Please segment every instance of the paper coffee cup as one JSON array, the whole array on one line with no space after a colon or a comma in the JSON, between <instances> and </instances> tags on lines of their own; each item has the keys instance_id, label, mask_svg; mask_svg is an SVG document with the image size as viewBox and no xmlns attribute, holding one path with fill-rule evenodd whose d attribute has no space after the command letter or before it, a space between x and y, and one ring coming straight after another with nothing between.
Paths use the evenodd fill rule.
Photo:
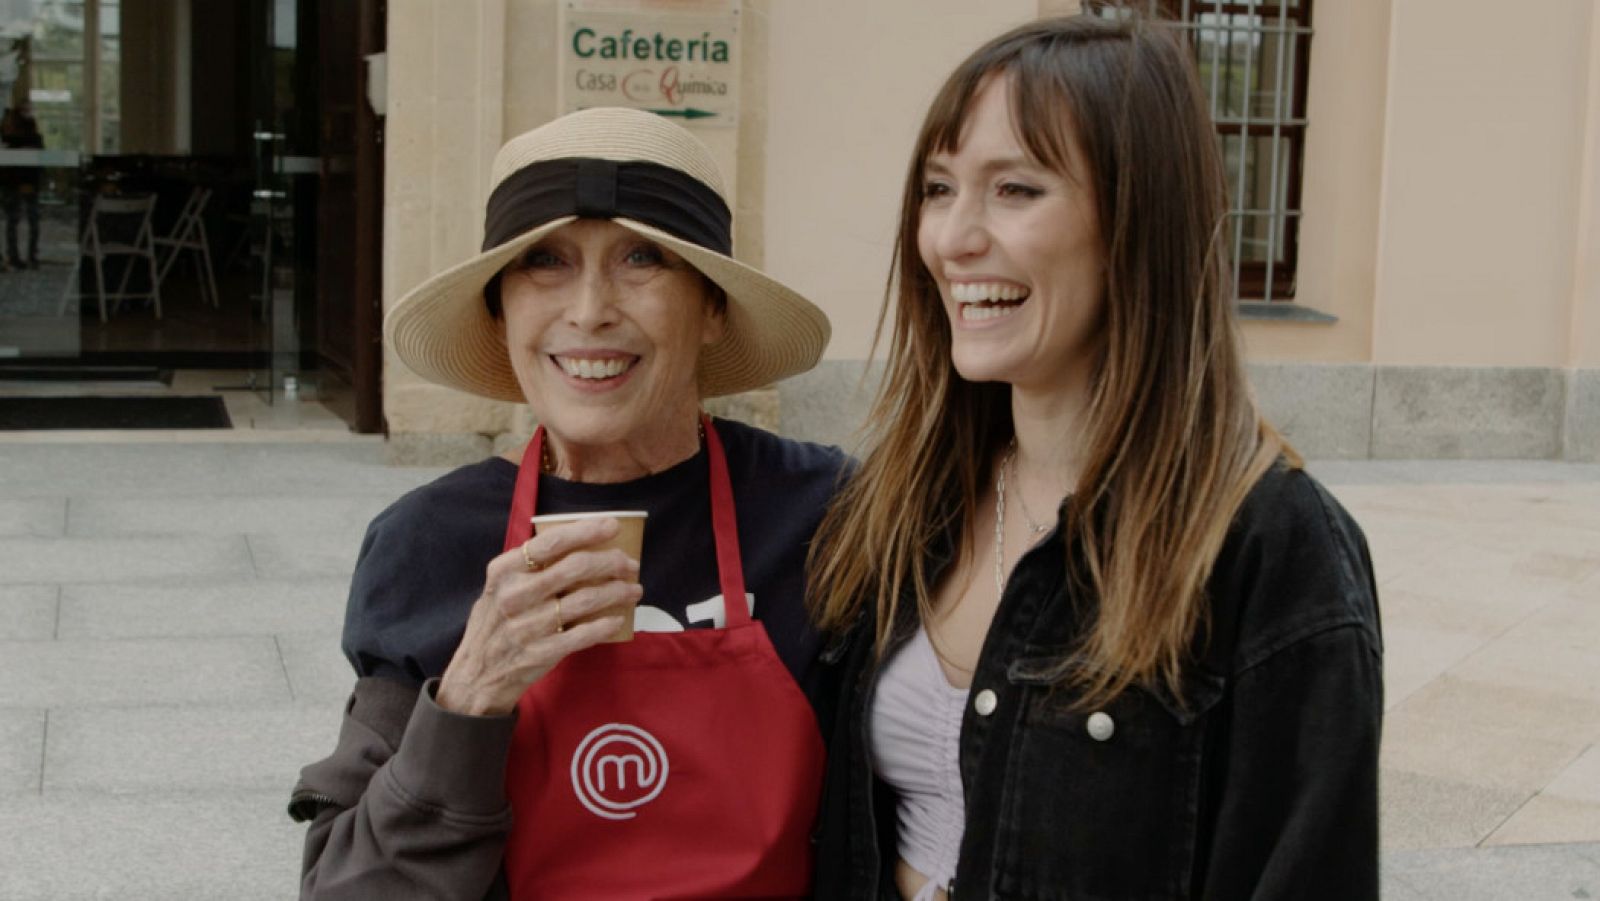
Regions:
<instances>
[{"instance_id":1,"label":"paper coffee cup","mask_svg":"<svg viewBox=\"0 0 1600 901\"><path fill-rule=\"evenodd\" d=\"M643 536L647 512L635 510L617 510L536 515L531 518L534 534L580 522L598 519L611 518L617 520L620 527L616 536L609 541L589 548L595 550L618 548L637 562L641 559ZM623 616L623 626L607 642L629 642L634 635L632 609ZM569 625L613 612L610 607L593 616L563 624Z\"/></svg>"}]
</instances>

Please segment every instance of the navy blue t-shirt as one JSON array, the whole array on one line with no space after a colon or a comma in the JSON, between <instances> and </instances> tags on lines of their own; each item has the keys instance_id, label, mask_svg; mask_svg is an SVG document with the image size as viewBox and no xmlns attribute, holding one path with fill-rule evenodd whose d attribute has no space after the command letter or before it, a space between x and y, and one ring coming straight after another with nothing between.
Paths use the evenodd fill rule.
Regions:
<instances>
[{"instance_id":1,"label":"navy blue t-shirt","mask_svg":"<svg viewBox=\"0 0 1600 901\"><path fill-rule=\"evenodd\" d=\"M470 609L481 593L487 563L501 552L518 466L497 456L458 469L403 496L370 523L353 576L342 645L359 676L381 676L418 684L443 672L460 641ZM734 421L716 420L715 426L725 448L734 495L742 564L753 617L764 624L778 656L814 702L816 681L813 665L820 639L804 609L804 562L812 536L849 460L839 449L785 439ZM710 516L709 462L704 446L694 456L666 470L626 483L588 484L540 475L538 513L640 508L649 511L640 567L644 594L635 622L641 632L720 626L725 623Z\"/></svg>"}]
</instances>

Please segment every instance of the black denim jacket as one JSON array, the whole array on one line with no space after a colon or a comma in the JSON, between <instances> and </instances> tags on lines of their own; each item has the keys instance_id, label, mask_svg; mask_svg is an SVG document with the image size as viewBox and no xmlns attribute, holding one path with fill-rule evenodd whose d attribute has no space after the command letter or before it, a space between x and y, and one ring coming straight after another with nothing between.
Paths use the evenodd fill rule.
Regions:
<instances>
[{"instance_id":1,"label":"black denim jacket","mask_svg":"<svg viewBox=\"0 0 1600 901\"><path fill-rule=\"evenodd\" d=\"M1044 671L1071 653L1093 599L1074 597L1065 577L1064 543L1053 536L1023 556L1009 581L980 654L962 727L960 755L967 813L953 898L1106 899L1275 899L1359 901L1378 898L1378 756L1382 708L1380 624L1370 558L1359 526L1311 476L1279 463L1255 486L1237 515L1208 584L1209 619L1179 700L1163 690L1130 689L1099 711L1074 711L1070 693L1052 686ZM871 651L873 627L867 617L823 653L842 684L819 823L816 898L834 899L893 897L892 870L897 854L894 797L872 772L867 743L867 709L878 670ZM914 613L895 630L901 641L914 629Z\"/></svg>"}]
</instances>

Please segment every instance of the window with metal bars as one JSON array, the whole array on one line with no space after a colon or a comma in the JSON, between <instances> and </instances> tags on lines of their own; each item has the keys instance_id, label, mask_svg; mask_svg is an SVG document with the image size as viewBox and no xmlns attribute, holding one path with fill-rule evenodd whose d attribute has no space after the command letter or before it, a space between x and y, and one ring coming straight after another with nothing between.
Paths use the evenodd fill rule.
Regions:
<instances>
[{"instance_id":1,"label":"window with metal bars","mask_svg":"<svg viewBox=\"0 0 1600 901\"><path fill-rule=\"evenodd\" d=\"M1182 30L1195 55L1202 90L1206 93L1227 175L1230 203L1231 249L1238 295L1240 300L1289 300L1294 298L1304 150L1306 91L1310 47L1312 0L1105 0L1089 4L1095 13L1111 17L1136 8Z\"/></svg>"}]
</instances>

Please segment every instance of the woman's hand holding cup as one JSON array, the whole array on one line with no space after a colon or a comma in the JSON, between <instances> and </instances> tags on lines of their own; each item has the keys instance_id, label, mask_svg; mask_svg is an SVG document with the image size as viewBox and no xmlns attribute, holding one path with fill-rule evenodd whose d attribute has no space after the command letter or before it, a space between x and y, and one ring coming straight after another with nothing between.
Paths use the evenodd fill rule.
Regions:
<instances>
[{"instance_id":1,"label":"woman's hand holding cup","mask_svg":"<svg viewBox=\"0 0 1600 901\"><path fill-rule=\"evenodd\" d=\"M484 591L472 608L462 640L442 677L436 700L444 709L471 715L507 715L526 689L570 654L631 632L633 608L643 595L639 584L638 541L631 541L627 551L617 545L619 536L626 537L623 523L613 516L588 516L563 523L560 528L543 527L531 540L494 558L487 567ZM636 531L642 535L642 519Z\"/></svg>"}]
</instances>

